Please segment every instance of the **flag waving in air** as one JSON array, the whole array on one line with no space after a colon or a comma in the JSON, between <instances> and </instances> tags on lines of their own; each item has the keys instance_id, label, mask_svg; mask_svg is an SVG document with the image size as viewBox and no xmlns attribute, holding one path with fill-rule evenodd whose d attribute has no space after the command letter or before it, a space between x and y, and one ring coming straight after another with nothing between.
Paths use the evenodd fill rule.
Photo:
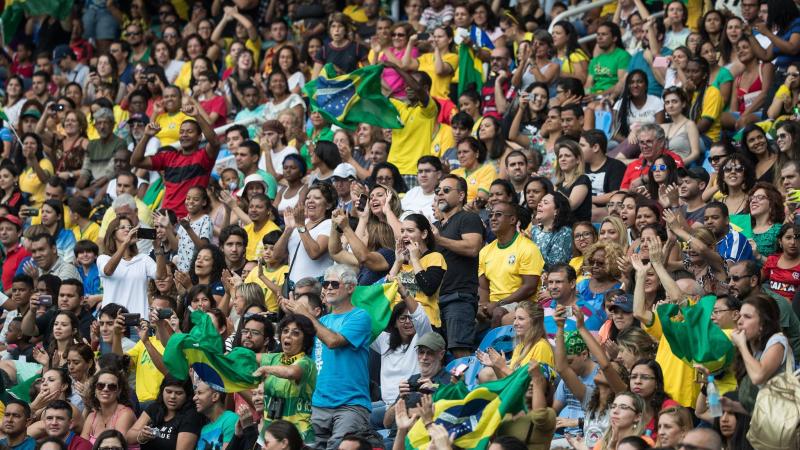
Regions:
<instances>
[{"instance_id":1,"label":"flag waving in air","mask_svg":"<svg viewBox=\"0 0 800 450\"><path fill-rule=\"evenodd\" d=\"M337 76L332 64L326 64L318 78L307 83L303 89L304 93L309 97L311 110L318 112L328 121L340 127L351 130L355 130L358 123L366 123L383 128L390 128L395 129L403 127L397 110L381 92L381 76L383 69L383 65L374 65L363 67L345 75Z\"/></svg>"},{"instance_id":2,"label":"flag waving in air","mask_svg":"<svg viewBox=\"0 0 800 450\"><path fill-rule=\"evenodd\" d=\"M20 24L24 22L27 16L38 16L45 15L54 17L60 20L66 19L70 14L73 4L73 0L7 0L1 17L4 39L7 44L15 34Z\"/></svg>"},{"instance_id":3,"label":"flag waving in air","mask_svg":"<svg viewBox=\"0 0 800 450\"><path fill-rule=\"evenodd\" d=\"M397 294L398 288L397 280L386 284L377 283L367 286L357 286L353 292L352 299L354 306L364 309L371 318L372 326L372 340L375 340L380 333L384 331L388 325L392 310L391 303Z\"/></svg>"},{"instance_id":4,"label":"flag waving in air","mask_svg":"<svg viewBox=\"0 0 800 450\"><path fill-rule=\"evenodd\" d=\"M445 427L450 435L456 436L452 446L464 449L487 449L490 439L506 414L515 414L525 409L525 392L529 385L530 379L527 365L523 365L510 375L500 380L484 383L470 392L461 380L459 383L441 387L434 395L434 422ZM419 419L409 431L405 444L406 450L420 450L427 449L430 443L430 437L423 422Z\"/></svg>"},{"instance_id":5,"label":"flag waving in air","mask_svg":"<svg viewBox=\"0 0 800 450\"><path fill-rule=\"evenodd\" d=\"M229 393L238 392L256 387L260 380L250 375L258 368L255 354L252 350L242 347L237 347L225 355L222 339L208 315L201 311L193 311L191 317L193 326L190 333L176 333L168 341L163 357L164 363L171 375L181 380L185 380L188 376L190 367L198 377L214 389Z\"/></svg>"}]
</instances>

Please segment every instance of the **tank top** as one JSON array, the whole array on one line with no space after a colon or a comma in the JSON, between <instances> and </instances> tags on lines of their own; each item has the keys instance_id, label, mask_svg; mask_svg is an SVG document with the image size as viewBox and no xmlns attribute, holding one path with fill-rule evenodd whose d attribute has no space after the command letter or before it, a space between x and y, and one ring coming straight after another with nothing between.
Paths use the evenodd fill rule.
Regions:
<instances>
[{"instance_id":1,"label":"tank top","mask_svg":"<svg viewBox=\"0 0 800 450\"><path fill-rule=\"evenodd\" d=\"M126 408L131 409L121 404L117 406L117 407L108 425L110 429L114 428L120 412ZM96 421L98 414L96 410L90 428L90 433L88 437L89 442L94 445L96 440L98 436L94 434ZM133 445L129 445L128 448L130 450L140 450L140 446L137 444Z\"/></svg>"},{"instance_id":2,"label":"tank top","mask_svg":"<svg viewBox=\"0 0 800 450\"><path fill-rule=\"evenodd\" d=\"M758 76L746 90L738 86L736 93L737 97L738 113L743 114L746 108L759 93L762 89L762 83L761 66L759 63ZM741 74L736 77L736 84L740 85L743 75Z\"/></svg>"},{"instance_id":3,"label":"tank top","mask_svg":"<svg viewBox=\"0 0 800 450\"><path fill-rule=\"evenodd\" d=\"M300 191L303 189L298 189L295 195L291 197L287 197L283 194L279 203L277 207L278 212L282 214L284 210L291 207L295 207L299 201Z\"/></svg>"}]
</instances>

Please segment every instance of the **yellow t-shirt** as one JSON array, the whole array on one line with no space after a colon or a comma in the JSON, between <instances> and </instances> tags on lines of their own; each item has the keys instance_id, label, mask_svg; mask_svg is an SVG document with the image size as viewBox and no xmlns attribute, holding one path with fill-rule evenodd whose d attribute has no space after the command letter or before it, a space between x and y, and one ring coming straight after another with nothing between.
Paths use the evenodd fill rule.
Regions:
<instances>
[{"instance_id":1,"label":"yellow t-shirt","mask_svg":"<svg viewBox=\"0 0 800 450\"><path fill-rule=\"evenodd\" d=\"M126 353L131 357L131 367L135 368L136 384L136 394L139 401L151 401L156 399L158 395L160 387L164 377L162 373L157 369L143 343L140 341ZM164 351L164 347L158 338L154 337L149 337L150 341L159 354L163 355Z\"/></svg>"},{"instance_id":2,"label":"yellow t-shirt","mask_svg":"<svg viewBox=\"0 0 800 450\"><path fill-rule=\"evenodd\" d=\"M540 363L546 363L555 368L553 349L546 338L542 338L525 354L522 354L523 348L523 344L519 344L514 348L509 365L513 370L523 365L527 365L532 359Z\"/></svg>"},{"instance_id":3,"label":"yellow t-shirt","mask_svg":"<svg viewBox=\"0 0 800 450\"><path fill-rule=\"evenodd\" d=\"M191 61L186 61L181 68L178 75L173 83L176 86L180 88L182 92L186 92L189 88L191 82L192 68Z\"/></svg>"},{"instance_id":4,"label":"yellow t-shirt","mask_svg":"<svg viewBox=\"0 0 800 450\"><path fill-rule=\"evenodd\" d=\"M40 209L45 199L45 187L46 183L41 182L36 173L32 167L28 167L19 175L19 187L22 192L30 194L29 201L30 206ZM54 175L54 166L48 158L44 158L39 161L40 168L49 175Z\"/></svg>"},{"instance_id":5,"label":"yellow t-shirt","mask_svg":"<svg viewBox=\"0 0 800 450\"><path fill-rule=\"evenodd\" d=\"M426 53L418 57L419 66L418 70L426 73L431 77L432 83L430 91L430 96L438 98L449 98L450 92L450 87L456 68L458 68L458 55L451 52L442 55L443 62L451 66L454 72L446 76L437 75L435 69L435 60L434 53Z\"/></svg>"},{"instance_id":6,"label":"yellow t-shirt","mask_svg":"<svg viewBox=\"0 0 800 450\"><path fill-rule=\"evenodd\" d=\"M427 296L417 285L414 276L413 267L409 264L404 264L398 274L398 279L422 306L429 320L434 327L441 327L440 312L438 302L438 291L431 296ZM440 267L446 271L447 265L442 254L435 251L431 251L420 257L420 263L424 269L431 267ZM391 305L392 309L396 304L401 303L402 299L398 293Z\"/></svg>"},{"instance_id":7,"label":"yellow t-shirt","mask_svg":"<svg viewBox=\"0 0 800 450\"><path fill-rule=\"evenodd\" d=\"M440 124L439 129L433 139L431 147L431 155L441 158L447 150L455 146L455 140L452 133L452 127L446 124Z\"/></svg>"},{"instance_id":8,"label":"yellow t-shirt","mask_svg":"<svg viewBox=\"0 0 800 450\"><path fill-rule=\"evenodd\" d=\"M277 297L266 285L260 278L258 272L258 267L249 272L248 276L244 280L245 283L256 283L264 289L266 306L270 312L278 312L278 302ZM265 266L264 276L275 284L281 286L285 281L285 276L288 272L289 266L285 264L270 272Z\"/></svg>"},{"instance_id":9,"label":"yellow t-shirt","mask_svg":"<svg viewBox=\"0 0 800 450\"><path fill-rule=\"evenodd\" d=\"M244 229L248 236L248 243L246 251L246 256L247 260L254 261L258 258L259 249L263 247L262 240L265 235L272 231L280 231L280 229L273 221L269 220L260 230L255 230L255 224L251 223L245 226Z\"/></svg>"},{"instance_id":10,"label":"yellow t-shirt","mask_svg":"<svg viewBox=\"0 0 800 450\"><path fill-rule=\"evenodd\" d=\"M245 42L245 47L250 50L253 54L254 64L257 67L259 63L261 51L261 44L260 39L256 40L247 39ZM225 65L226 69L232 67L234 63L229 53L225 58ZM232 38L226 38L224 39L226 50L226 54L230 47L235 40Z\"/></svg>"},{"instance_id":11,"label":"yellow t-shirt","mask_svg":"<svg viewBox=\"0 0 800 450\"><path fill-rule=\"evenodd\" d=\"M474 171L468 174L465 168L459 168L452 171L451 173L464 178L467 182L467 201L473 201L477 195L479 190L482 190L488 193L492 182L497 178L497 171L494 165L487 162Z\"/></svg>"},{"instance_id":12,"label":"yellow t-shirt","mask_svg":"<svg viewBox=\"0 0 800 450\"><path fill-rule=\"evenodd\" d=\"M94 242L98 241L100 226L94 222L90 222L88 226L82 231L78 225L71 226L71 229L75 237L76 241L87 240Z\"/></svg>"},{"instance_id":13,"label":"yellow t-shirt","mask_svg":"<svg viewBox=\"0 0 800 450\"><path fill-rule=\"evenodd\" d=\"M115 122L114 129L115 134L119 131L119 124L120 124L128 120L129 116L129 112L123 109L118 105L114 105L113 110L113 114ZM100 138L99 134L95 127L91 114L87 114L87 138L90 140L95 140Z\"/></svg>"},{"instance_id":14,"label":"yellow t-shirt","mask_svg":"<svg viewBox=\"0 0 800 450\"><path fill-rule=\"evenodd\" d=\"M68 206L64 203L63 210L63 216L65 223L65 228L69 229L73 227L71 220L71 211ZM41 224L41 208L39 214L31 219L31 225Z\"/></svg>"},{"instance_id":15,"label":"yellow t-shirt","mask_svg":"<svg viewBox=\"0 0 800 450\"><path fill-rule=\"evenodd\" d=\"M497 239L482 248L479 254L478 276L485 275L489 282L490 301L495 302L503 300L516 291L522 286L522 275L529 275L542 276L544 261L539 248L529 239L517 233L511 243L504 247L500 245Z\"/></svg>"},{"instance_id":16,"label":"yellow t-shirt","mask_svg":"<svg viewBox=\"0 0 800 450\"><path fill-rule=\"evenodd\" d=\"M435 100L429 98L426 108L418 104L413 106L393 98L389 98L393 105L397 108L403 128L392 130L392 150L389 154L388 161L396 166L402 175L417 175L417 162L420 157L430 154L433 131L438 110Z\"/></svg>"},{"instance_id":17,"label":"yellow t-shirt","mask_svg":"<svg viewBox=\"0 0 800 450\"><path fill-rule=\"evenodd\" d=\"M156 136L159 139L162 146L171 145L179 141L180 126L186 119L192 119L181 111L174 114L164 113L157 116L155 120L161 129Z\"/></svg>"},{"instance_id":18,"label":"yellow t-shirt","mask_svg":"<svg viewBox=\"0 0 800 450\"><path fill-rule=\"evenodd\" d=\"M140 222L145 224L149 227L152 227L153 223L152 218L152 211L142 200L137 197L133 197L137 206L137 215ZM116 218L116 213L113 208L108 208L105 212L98 231L97 243L102 247L102 240L105 236L110 223Z\"/></svg>"},{"instance_id":19,"label":"yellow t-shirt","mask_svg":"<svg viewBox=\"0 0 800 450\"><path fill-rule=\"evenodd\" d=\"M365 12L365 8L358 5L347 5L342 12L354 22L359 23L364 23L368 22L368 18Z\"/></svg>"},{"instance_id":20,"label":"yellow t-shirt","mask_svg":"<svg viewBox=\"0 0 800 450\"><path fill-rule=\"evenodd\" d=\"M658 314L654 314L654 320L652 326L648 327L644 324L642 324L643 329L652 337L659 340L658 348L655 359L659 364L662 370L664 379L664 390L673 400L686 407L694 408L697 397L700 391L699 383L695 383L695 369L674 355L671 350L668 342L662 331L661 322Z\"/></svg>"},{"instance_id":21,"label":"yellow t-shirt","mask_svg":"<svg viewBox=\"0 0 800 450\"><path fill-rule=\"evenodd\" d=\"M721 130L720 119L725 103L718 88L712 86L708 86L705 91L702 107L701 117L709 119L714 123L705 134L713 142L719 141ZM698 92L694 92L692 100L693 105L697 100Z\"/></svg>"},{"instance_id":22,"label":"yellow t-shirt","mask_svg":"<svg viewBox=\"0 0 800 450\"><path fill-rule=\"evenodd\" d=\"M584 61L589 62L589 57L582 50L578 50L571 53L567 59L567 61L562 61L561 68L561 73L569 75L575 73L575 69L574 64Z\"/></svg>"}]
</instances>

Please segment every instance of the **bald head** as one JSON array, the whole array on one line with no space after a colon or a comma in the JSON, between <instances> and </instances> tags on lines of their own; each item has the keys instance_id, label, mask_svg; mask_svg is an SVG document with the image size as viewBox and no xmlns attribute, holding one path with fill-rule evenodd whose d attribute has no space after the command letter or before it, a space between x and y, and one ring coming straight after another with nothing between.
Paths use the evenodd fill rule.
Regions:
<instances>
[{"instance_id":1,"label":"bald head","mask_svg":"<svg viewBox=\"0 0 800 450\"><path fill-rule=\"evenodd\" d=\"M680 443L686 447L677 446L680 448L700 448L710 450L722 450L722 441L720 435L712 429L708 428L697 428L688 432Z\"/></svg>"}]
</instances>

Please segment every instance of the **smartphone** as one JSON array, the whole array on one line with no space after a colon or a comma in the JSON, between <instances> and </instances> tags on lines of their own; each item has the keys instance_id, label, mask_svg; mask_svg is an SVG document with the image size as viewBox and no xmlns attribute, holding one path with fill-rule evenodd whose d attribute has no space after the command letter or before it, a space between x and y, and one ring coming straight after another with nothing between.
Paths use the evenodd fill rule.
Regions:
<instances>
[{"instance_id":1,"label":"smartphone","mask_svg":"<svg viewBox=\"0 0 800 450\"><path fill-rule=\"evenodd\" d=\"M174 311L170 308L161 308L163 309L159 309L157 313L157 317L162 320L168 319L172 317Z\"/></svg>"},{"instance_id":2,"label":"smartphone","mask_svg":"<svg viewBox=\"0 0 800 450\"><path fill-rule=\"evenodd\" d=\"M39 296L39 305L45 307L49 307L53 305L53 300L52 296L47 294L44 294Z\"/></svg>"},{"instance_id":3,"label":"smartphone","mask_svg":"<svg viewBox=\"0 0 800 450\"><path fill-rule=\"evenodd\" d=\"M39 212L40 211L36 208L29 208L25 210L25 214L23 215L30 217L38 216Z\"/></svg>"},{"instance_id":4,"label":"smartphone","mask_svg":"<svg viewBox=\"0 0 800 450\"><path fill-rule=\"evenodd\" d=\"M569 318L573 317L573 310L571 306L569 306L565 308L564 316L565 318Z\"/></svg>"},{"instance_id":5,"label":"smartphone","mask_svg":"<svg viewBox=\"0 0 800 450\"><path fill-rule=\"evenodd\" d=\"M64 105L60 104L52 104L49 106L49 110L50 109L57 112L63 111L65 109Z\"/></svg>"},{"instance_id":6,"label":"smartphone","mask_svg":"<svg viewBox=\"0 0 800 450\"><path fill-rule=\"evenodd\" d=\"M364 211L365 208L367 203L368 198L366 194L361 194L359 197L357 205L357 210L360 211Z\"/></svg>"},{"instance_id":7,"label":"smartphone","mask_svg":"<svg viewBox=\"0 0 800 450\"><path fill-rule=\"evenodd\" d=\"M138 326L141 319L141 315L138 313L126 313L122 315L125 321L125 326L131 327L135 326Z\"/></svg>"},{"instance_id":8,"label":"smartphone","mask_svg":"<svg viewBox=\"0 0 800 450\"><path fill-rule=\"evenodd\" d=\"M462 363L457 366L451 371L451 374L456 377L460 377L467 370L468 366L467 364Z\"/></svg>"},{"instance_id":9,"label":"smartphone","mask_svg":"<svg viewBox=\"0 0 800 450\"><path fill-rule=\"evenodd\" d=\"M425 41L429 39L430 38L430 34L426 32L422 32L417 34L418 41Z\"/></svg>"},{"instance_id":10,"label":"smartphone","mask_svg":"<svg viewBox=\"0 0 800 450\"><path fill-rule=\"evenodd\" d=\"M670 62L668 58L662 56L658 56L654 58L653 63L653 67L660 68L664 68L668 67Z\"/></svg>"},{"instance_id":11,"label":"smartphone","mask_svg":"<svg viewBox=\"0 0 800 450\"><path fill-rule=\"evenodd\" d=\"M141 228L137 230L137 239L154 240L156 237L156 230L151 228Z\"/></svg>"}]
</instances>

